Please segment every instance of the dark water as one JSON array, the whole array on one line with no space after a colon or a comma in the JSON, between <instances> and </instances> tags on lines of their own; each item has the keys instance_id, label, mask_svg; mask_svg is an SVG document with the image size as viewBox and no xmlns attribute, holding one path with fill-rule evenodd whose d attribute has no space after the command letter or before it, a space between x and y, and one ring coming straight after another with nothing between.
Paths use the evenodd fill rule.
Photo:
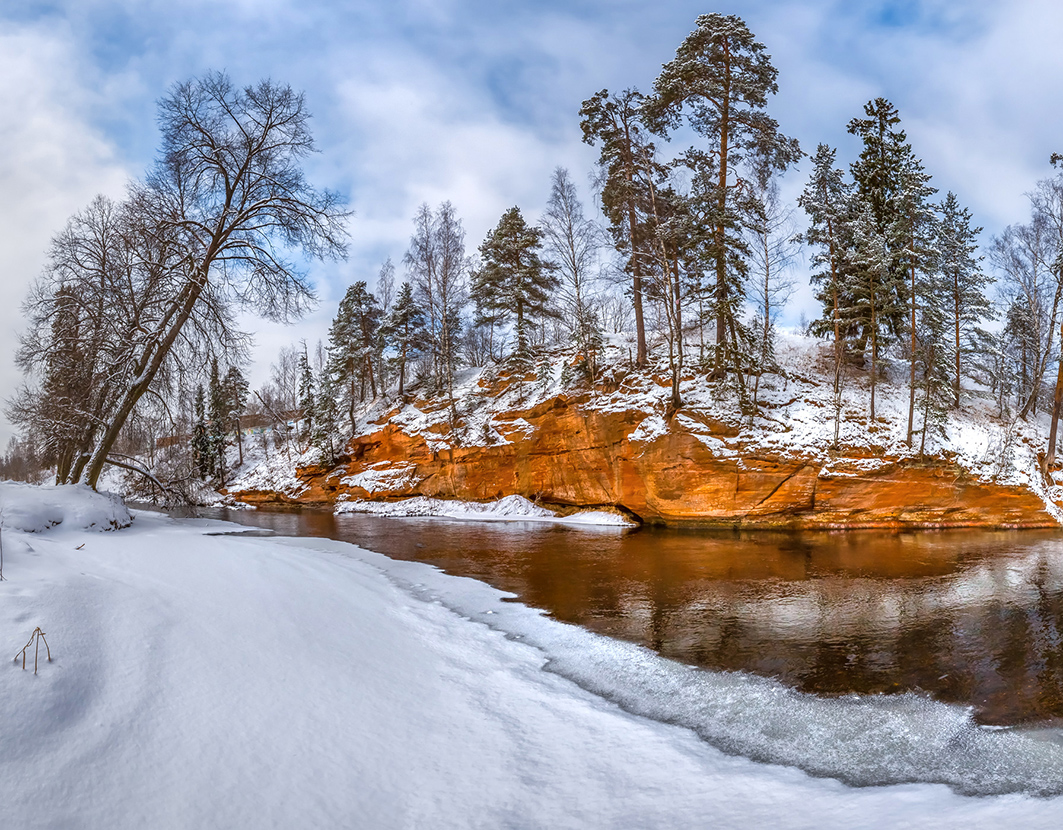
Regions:
<instances>
[{"instance_id":1,"label":"dark water","mask_svg":"<svg viewBox=\"0 0 1063 830\"><path fill-rule=\"evenodd\" d=\"M777 678L799 689L822 694L924 692L940 700L970 705L977 720L986 724L1063 723L1063 536L1053 532L963 532L798 534L685 532L672 530L579 529L530 523L484 523L437 519L336 516L322 512L203 511L207 515L295 536L320 536L351 542L394 558L429 562L452 574L474 577L519 596L520 601L599 633L641 643L669 657L708 668L745 671Z\"/></svg>"}]
</instances>

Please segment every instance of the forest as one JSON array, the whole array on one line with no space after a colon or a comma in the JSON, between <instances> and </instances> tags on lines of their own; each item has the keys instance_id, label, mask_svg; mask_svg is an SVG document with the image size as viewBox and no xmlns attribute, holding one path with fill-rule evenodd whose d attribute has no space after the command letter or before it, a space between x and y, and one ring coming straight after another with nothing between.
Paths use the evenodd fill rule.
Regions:
<instances>
[{"instance_id":1,"label":"forest","mask_svg":"<svg viewBox=\"0 0 1063 830\"><path fill-rule=\"evenodd\" d=\"M768 114L778 75L766 48L736 16L705 14L649 88L594 91L575 114L585 142L599 152L589 208L569 170L558 167L544 187L548 197L537 219L512 206L480 243L469 242L454 204L421 205L413 218L408 248L349 286L320 342L292 344L277 354L268 383L252 391L245 378L251 335L237 326L238 313L250 310L270 320L293 320L314 302L313 282L303 262L344 258L350 217L340 195L307 182L302 164L314 147L303 96L271 80L240 89L222 72L175 85L159 103L161 142L157 164L118 201L99 195L52 238L45 269L25 302L26 327L16 359L27 380L7 404L7 415L21 430L0 461L2 477L97 485L106 465L129 471L166 496L192 501L203 488L224 487L248 440L265 452L312 447L326 465L340 458L362 407L377 400L431 399L450 410L456 426L455 379L465 368L489 366L520 379L562 362L567 384L592 390L601 378L604 342L627 342L629 368L670 378L669 418L684 407L680 380L694 372L731 394L742 414L755 418L761 377L782 372L774 356L775 327L795 292L796 263L807 258L818 310L805 331L830 345L836 445L846 384L867 388L870 425L876 424L876 388L901 371L908 389L907 446L922 452L927 437L972 395L992 401L1002 421L1048 411L1052 420L1041 471L1054 468L1063 379L1063 173L1046 177L1029 193L1029 213L989 240L956 193L940 194L905 132L897 106L879 96L844 125L861 149L847 165L827 143L804 149ZM795 205L782 199L778 179L806 158L807 176ZM693 146L678 149L671 139L693 137Z\"/></svg>"}]
</instances>

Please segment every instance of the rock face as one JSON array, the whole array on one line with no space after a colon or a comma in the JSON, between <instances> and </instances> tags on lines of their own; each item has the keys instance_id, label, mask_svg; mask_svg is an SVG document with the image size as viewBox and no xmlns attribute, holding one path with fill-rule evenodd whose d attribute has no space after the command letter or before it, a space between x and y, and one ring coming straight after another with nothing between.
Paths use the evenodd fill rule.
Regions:
<instances>
[{"instance_id":1,"label":"rock face","mask_svg":"<svg viewBox=\"0 0 1063 830\"><path fill-rule=\"evenodd\" d=\"M618 508L650 523L789 528L1059 527L1038 496L1023 487L1001 486L972 479L962 469L946 462L918 463L887 458L846 457L844 450L825 467L822 459L786 454L770 455L743 447L736 439L737 431L726 425L681 414L666 424L663 418L638 411L603 412L581 407L582 401L559 396L533 408L495 417L494 428L507 442L484 446L445 447L437 434L410 434L392 423L352 440L338 469L304 468L297 473L307 488L295 498L254 490L233 494L247 502L330 503L340 498L388 500L418 495L476 501L491 500L515 493L552 507Z\"/></svg>"}]
</instances>

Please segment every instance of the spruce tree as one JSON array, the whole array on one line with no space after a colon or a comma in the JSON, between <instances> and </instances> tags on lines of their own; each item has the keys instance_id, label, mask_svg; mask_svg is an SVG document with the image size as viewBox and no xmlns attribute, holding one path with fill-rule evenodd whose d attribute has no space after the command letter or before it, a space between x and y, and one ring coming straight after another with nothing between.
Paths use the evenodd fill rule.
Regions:
<instances>
[{"instance_id":1,"label":"spruce tree","mask_svg":"<svg viewBox=\"0 0 1063 830\"><path fill-rule=\"evenodd\" d=\"M298 405L302 421L302 437L309 438L312 434L315 411L314 377L309 365L308 358L305 347L300 357L299 370Z\"/></svg>"},{"instance_id":2,"label":"spruce tree","mask_svg":"<svg viewBox=\"0 0 1063 830\"><path fill-rule=\"evenodd\" d=\"M876 418L875 403L877 382L881 361L879 343L895 300L892 282L890 278L892 257L885 234L879 230L870 205L863 203L852 225L854 244L854 277L851 284L851 305L846 314L863 332L862 355L869 362L870 384L869 418L873 425Z\"/></svg>"},{"instance_id":3,"label":"spruce tree","mask_svg":"<svg viewBox=\"0 0 1063 830\"><path fill-rule=\"evenodd\" d=\"M979 323L992 317L992 307L984 288L994 281L983 272L980 264L984 258L978 255L977 237L982 232L982 227L972 227L972 218L968 209L961 208L955 194L950 191L938 208L939 214L937 246L941 273L947 298L949 322L953 333L953 353L954 363L952 381L954 407L959 407L964 357L978 352L977 330Z\"/></svg>"},{"instance_id":4,"label":"spruce tree","mask_svg":"<svg viewBox=\"0 0 1063 830\"><path fill-rule=\"evenodd\" d=\"M327 371L322 371L318 379L317 387L313 399L313 424L311 439L313 446L318 449L323 464L330 465L335 462L338 430L338 415L335 397L335 384Z\"/></svg>"},{"instance_id":5,"label":"spruce tree","mask_svg":"<svg viewBox=\"0 0 1063 830\"><path fill-rule=\"evenodd\" d=\"M889 253L887 273L883 281L897 296L881 308L882 318L888 324L877 335L884 347L888 340L900 336L906 329L906 312L910 310L908 294L908 271L902 251L905 241L897 232L899 198L906 163L911 159L911 146L907 143L905 131L895 128L901 122L897 109L885 98L880 97L864 105L866 118L853 118L848 125L848 131L862 140L863 146L859 158L850 167L857 194L870 211L877 233L883 236ZM861 334L861 349L865 348L870 332L865 330Z\"/></svg>"},{"instance_id":6,"label":"spruce tree","mask_svg":"<svg viewBox=\"0 0 1063 830\"><path fill-rule=\"evenodd\" d=\"M210 457L213 464L212 472L219 480L220 486L224 487L226 482L226 456L225 449L228 426L228 409L225 392L219 373L217 358L211 360L211 369L207 395L207 437L210 447Z\"/></svg>"},{"instance_id":7,"label":"spruce tree","mask_svg":"<svg viewBox=\"0 0 1063 830\"><path fill-rule=\"evenodd\" d=\"M227 421L236 434L239 454L239 464L243 464L242 430L239 420L246 408L249 390L249 385L243 374L237 366L233 365L229 367L222 382L223 391L227 408Z\"/></svg>"},{"instance_id":8,"label":"spruce tree","mask_svg":"<svg viewBox=\"0 0 1063 830\"><path fill-rule=\"evenodd\" d=\"M197 388L194 404L194 422L192 430L192 454L195 473L201 480L205 480L214 466L212 456L212 445L208 438L205 408L205 391L203 385L199 384Z\"/></svg>"},{"instance_id":9,"label":"spruce tree","mask_svg":"<svg viewBox=\"0 0 1063 830\"><path fill-rule=\"evenodd\" d=\"M513 322L516 342L512 356L515 365L529 369L531 356L530 329L535 319L554 313L549 304L559 284L554 263L542 261L539 254L542 244L543 231L526 223L517 207L513 207L504 214L495 228L479 247L484 264L474 276L471 294L482 317L491 317L500 323Z\"/></svg>"},{"instance_id":10,"label":"spruce tree","mask_svg":"<svg viewBox=\"0 0 1063 830\"><path fill-rule=\"evenodd\" d=\"M833 388L835 416L834 447L838 447L841 409L841 371L850 321L842 317L849 293L849 283L853 273L852 206L852 186L845 182L843 172L835 166L836 151L825 144L820 144L813 159L813 171L798 203L809 217L809 227L802 238L816 249L811 258L812 267L818 269L811 278L818 289L815 297L824 305L820 318L813 323L812 332L819 336L830 334L833 340Z\"/></svg>"}]
</instances>

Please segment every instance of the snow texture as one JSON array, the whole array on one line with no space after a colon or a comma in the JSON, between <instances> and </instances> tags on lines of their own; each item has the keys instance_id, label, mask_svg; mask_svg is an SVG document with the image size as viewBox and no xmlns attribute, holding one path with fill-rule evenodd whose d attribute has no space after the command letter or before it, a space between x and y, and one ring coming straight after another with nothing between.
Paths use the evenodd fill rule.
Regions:
<instances>
[{"instance_id":1,"label":"snow texture","mask_svg":"<svg viewBox=\"0 0 1063 830\"><path fill-rule=\"evenodd\" d=\"M46 631L54 659L35 674L12 663L0 671L0 776L4 827L144 828L212 827L533 828L903 828L1056 827L1063 800L1063 749L1057 729L1034 734L976 727L965 710L912 695L825 700L750 676L702 671L550 619L477 581L449 576L421 563L397 562L337 541L247 537L231 525L137 513L133 527L117 533L95 533L110 514L86 492L5 488L5 509L16 515L51 516L62 501L63 522L35 535L6 528L5 582L0 582L0 633L14 654L37 625Z\"/></svg>"}]
</instances>

